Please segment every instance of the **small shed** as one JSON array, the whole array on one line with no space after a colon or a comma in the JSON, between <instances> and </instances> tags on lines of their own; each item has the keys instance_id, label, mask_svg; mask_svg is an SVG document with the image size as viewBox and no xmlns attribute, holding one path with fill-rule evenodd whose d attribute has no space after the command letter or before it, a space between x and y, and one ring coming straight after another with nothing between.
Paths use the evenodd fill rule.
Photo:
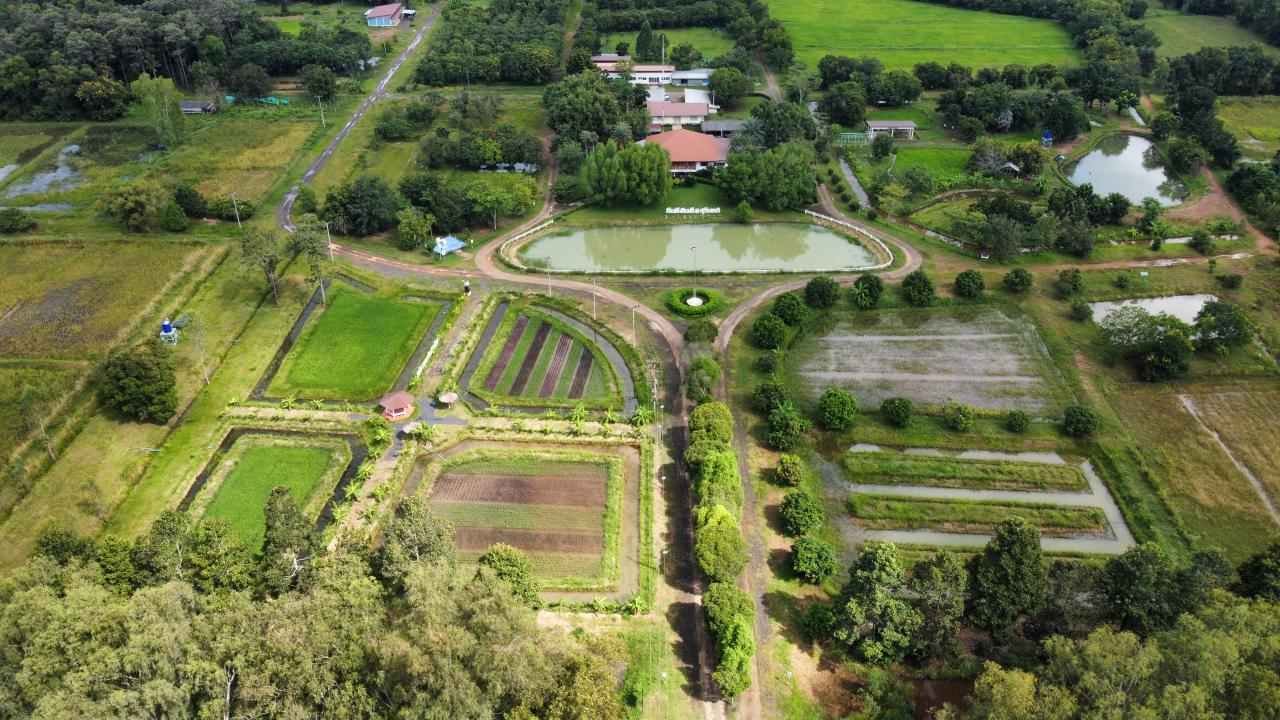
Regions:
<instances>
[{"instance_id":1,"label":"small shed","mask_svg":"<svg viewBox=\"0 0 1280 720\"><path fill-rule=\"evenodd\" d=\"M180 111L184 114L209 114L217 111L217 105L216 101L209 99L180 101Z\"/></svg>"},{"instance_id":2,"label":"small shed","mask_svg":"<svg viewBox=\"0 0 1280 720\"><path fill-rule=\"evenodd\" d=\"M379 406L383 409L382 416L389 420L397 420L409 417L412 413L414 408L414 397L407 392L403 391L396 391L386 394L379 402Z\"/></svg>"},{"instance_id":3,"label":"small shed","mask_svg":"<svg viewBox=\"0 0 1280 720\"><path fill-rule=\"evenodd\" d=\"M703 133L717 137L723 138L731 136L734 133L742 130L748 122L744 120L707 120L702 123L701 128Z\"/></svg>"},{"instance_id":4,"label":"small shed","mask_svg":"<svg viewBox=\"0 0 1280 720\"><path fill-rule=\"evenodd\" d=\"M1006 162L997 169L1002 174L1009 177L1016 177L1022 174L1019 166L1011 162Z\"/></svg>"},{"instance_id":5,"label":"small shed","mask_svg":"<svg viewBox=\"0 0 1280 720\"><path fill-rule=\"evenodd\" d=\"M867 122L869 139L874 139L876 135L886 134L892 137L904 137L908 139L914 139L917 125L912 120L879 120L869 119Z\"/></svg>"},{"instance_id":6,"label":"small shed","mask_svg":"<svg viewBox=\"0 0 1280 720\"><path fill-rule=\"evenodd\" d=\"M709 85L710 78L714 71L712 68L696 68L687 70L675 70L671 75L671 84L679 86L705 86Z\"/></svg>"}]
</instances>

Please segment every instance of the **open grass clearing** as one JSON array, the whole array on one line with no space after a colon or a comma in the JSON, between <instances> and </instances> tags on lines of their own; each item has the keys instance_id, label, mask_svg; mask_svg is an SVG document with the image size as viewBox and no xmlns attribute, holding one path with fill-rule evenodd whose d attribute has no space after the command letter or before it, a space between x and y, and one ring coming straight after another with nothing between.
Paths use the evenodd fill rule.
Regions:
<instances>
[{"instance_id":1,"label":"open grass clearing","mask_svg":"<svg viewBox=\"0 0 1280 720\"><path fill-rule=\"evenodd\" d=\"M1247 478L1235 467L1230 458L1188 411L1172 388L1130 385L1123 388L1122 401L1113 401L1112 407L1136 442L1149 475L1158 482L1158 486L1192 541L1222 549L1234 563L1266 546L1280 530L1271 518ZM1265 425L1254 425L1250 431L1266 437ZM1188 387L1182 390L1200 400L1205 396ZM1261 423L1261 415L1249 419Z\"/></svg>"},{"instance_id":2,"label":"open grass clearing","mask_svg":"<svg viewBox=\"0 0 1280 720\"><path fill-rule=\"evenodd\" d=\"M87 359L101 357L139 317L165 287L182 276L208 251L208 246L158 242L79 243L69 238L67 242L24 245L0 245L0 265L6 269L0 275L0 358L28 358ZM157 328L161 318L154 319Z\"/></svg>"},{"instance_id":3,"label":"open grass clearing","mask_svg":"<svg viewBox=\"0 0 1280 720\"><path fill-rule=\"evenodd\" d=\"M1280 391L1271 390L1259 383L1252 389L1224 389L1220 391L1189 394L1201 418L1210 429L1217 432L1231 452L1259 481L1273 503L1280 503L1280 445L1275 440L1275 433L1280 431Z\"/></svg>"},{"instance_id":4,"label":"open grass clearing","mask_svg":"<svg viewBox=\"0 0 1280 720\"><path fill-rule=\"evenodd\" d=\"M842 465L846 478L852 483L919 485L949 488L1025 490L1053 490L1082 491L1088 488L1085 477L1078 467L1072 465L976 459L878 452L850 452L843 456Z\"/></svg>"},{"instance_id":5,"label":"open grass clearing","mask_svg":"<svg viewBox=\"0 0 1280 720\"><path fill-rule=\"evenodd\" d=\"M576 227L665 224L685 224L693 222L721 223L728 218L733 206L718 188L708 183L697 183L691 186L677 184L662 198L648 206L617 205L610 207L599 205L585 206L564 216L564 223ZM710 215L689 217L668 215L666 207L721 207L721 216ZM758 209L754 213L755 221L762 222L780 220L805 222L806 218L802 214L792 211L770 212Z\"/></svg>"},{"instance_id":6,"label":"open grass clearing","mask_svg":"<svg viewBox=\"0 0 1280 720\"><path fill-rule=\"evenodd\" d=\"M287 486L307 517L316 518L330 495L349 457L344 444L292 437L285 440L266 435L241 435L201 493L208 498L197 498L200 517L226 519L237 535L254 551L261 547L265 531L264 505L276 487Z\"/></svg>"},{"instance_id":7,"label":"open grass clearing","mask_svg":"<svg viewBox=\"0 0 1280 720\"><path fill-rule=\"evenodd\" d=\"M269 392L277 396L297 395L309 398L356 401L374 399L389 390L440 309L437 303L382 297L344 288L335 284L329 295L329 304L309 320L296 344L291 348L268 387Z\"/></svg>"},{"instance_id":8,"label":"open grass clearing","mask_svg":"<svg viewBox=\"0 0 1280 720\"><path fill-rule=\"evenodd\" d=\"M1064 29L1051 20L998 14L902 0L771 0L770 14L790 30L797 57L813 69L826 54L855 56L870 55L879 58L887 69L911 70L915 64L923 61L956 62L972 67L1002 66L1009 63L1070 65L1079 62L1080 56Z\"/></svg>"},{"instance_id":9,"label":"open grass clearing","mask_svg":"<svg viewBox=\"0 0 1280 720\"><path fill-rule=\"evenodd\" d=\"M1272 57L1280 57L1280 50L1266 44L1262 37L1239 25L1232 18L1207 15L1188 14L1175 10L1157 8L1153 6L1145 15L1141 22L1153 31L1161 42L1156 50L1159 57L1166 58L1178 57L1208 47L1225 47L1259 45Z\"/></svg>"},{"instance_id":10,"label":"open grass clearing","mask_svg":"<svg viewBox=\"0 0 1280 720\"><path fill-rule=\"evenodd\" d=\"M901 309L867 312L837 311L830 332L803 337L787 363L788 373L805 398L812 401L828 387L837 386L852 392L863 407L872 408L888 397L903 396L922 406L942 406L952 399L978 408L996 410L1021 409L1038 416L1055 416L1072 398L1033 324L1013 309L987 305L919 309Z\"/></svg>"},{"instance_id":11,"label":"open grass clearing","mask_svg":"<svg viewBox=\"0 0 1280 720\"><path fill-rule=\"evenodd\" d=\"M735 43L725 30L705 28L654 28L655 36L666 34L667 40L667 52L669 61L671 49L683 43L689 43L703 53L704 62L715 58L731 50ZM623 31L607 34L601 41L602 52L612 53L619 42L626 42L633 51L638 31Z\"/></svg>"},{"instance_id":12,"label":"open grass clearing","mask_svg":"<svg viewBox=\"0 0 1280 720\"><path fill-rule=\"evenodd\" d=\"M1224 123L1226 127L1238 140L1242 153L1247 157L1257 160L1270 161L1280 149L1280 97L1265 96L1261 97L1220 97L1217 115Z\"/></svg>"},{"instance_id":13,"label":"open grass clearing","mask_svg":"<svg viewBox=\"0 0 1280 720\"><path fill-rule=\"evenodd\" d=\"M1108 527L1103 510L1090 507L1071 507L1032 503L988 503L963 500L913 499L855 493L849 500L850 511L860 524L869 529L926 529L960 533L992 532L1001 521L1013 517L1021 517L1039 528L1042 534L1052 536L1096 535L1106 534Z\"/></svg>"},{"instance_id":14,"label":"open grass clearing","mask_svg":"<svg viewBox=\"0 0 1280 720\"><path fill-rule=\"evenodd\" d=\"M23 423L19 400L28 385L49 398L60 399L88 371L88 367L62 366L33 366L0 364L0 470L6 467L10 453L27 437L28 433Z\"/></svg>"}]
</instances>

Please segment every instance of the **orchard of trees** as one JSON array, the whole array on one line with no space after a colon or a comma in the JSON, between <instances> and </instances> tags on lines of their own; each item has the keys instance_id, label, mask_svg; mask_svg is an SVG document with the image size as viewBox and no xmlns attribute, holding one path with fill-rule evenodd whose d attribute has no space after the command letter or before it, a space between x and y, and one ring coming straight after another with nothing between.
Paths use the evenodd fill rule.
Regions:
<instances>
[{"instance_id":1,"label":"orchard of trees","mask_svg":"<svg viewBox=\"0 0 1280 720\"><path fill-rule=\"evenodd\" d=\"M447 3L432 35L424 58L415 70L414 79L419 83L436 86L502 82L518 84L539 85L549 82L559 72L565 14L568 4L565 0L534 0L527 2L496 0L486 7L459 3Z\"/></svg>"}]
</instances>

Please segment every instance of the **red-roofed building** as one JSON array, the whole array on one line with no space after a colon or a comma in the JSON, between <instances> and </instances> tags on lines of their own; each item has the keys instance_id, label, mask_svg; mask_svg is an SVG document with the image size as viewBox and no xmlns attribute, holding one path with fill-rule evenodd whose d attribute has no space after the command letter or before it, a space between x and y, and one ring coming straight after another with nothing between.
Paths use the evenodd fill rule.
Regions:
<instances>
[{"instance_id":1,"label":"red-roofed building","mask_svg":"<svg viewBox=\"0 0 1280 720\"><path fill-rule=\"evenodd\" d=\"M650 136L639 144L656 144L667 150L671 160L671 172L675 174L691 173L727 164L730 146L730 141L725 138L719 138L686 129L677 129L668 132Z\"/></svg>"},{"instance_id":2,"label":"red-roofed building","mask_svg":"<svg viewBox=\"0 0 1280 720\"><path fill-rule=\"evenodd\" d=\"M363 13L369 27L394 27L400 23L404 13L404 6L400 3L378 5Z\"/></svg>"}]
</instances>

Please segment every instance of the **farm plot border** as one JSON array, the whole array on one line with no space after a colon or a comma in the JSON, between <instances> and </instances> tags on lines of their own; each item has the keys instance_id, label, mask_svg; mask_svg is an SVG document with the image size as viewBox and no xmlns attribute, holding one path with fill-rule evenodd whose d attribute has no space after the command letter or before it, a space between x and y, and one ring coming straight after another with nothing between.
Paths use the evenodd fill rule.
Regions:
<instances>
[{"instance_id":1,"label":"farm plot border","mask_svg":"<svg viewBox=\"0 0 1280 720\"><path fill-rule=\"evenodd\" d=\"M478 450L484 452L507 450L565 456L565 461L572 462L574 455L605 455L621 462L622 478L617 530L616 573L608 588L600 584L565 584L561 588L543 590L541 594L554 608L572 610L603 600L617 608L630 601L652 603L656 587L657 566L652 528L654 509L652 476L654 471L652 447L647 443L618 438L546 439L538 437L513 438L509 436L481 434L464 437L451 447L439 449L440 455L421 455L411 465L400 492L401 497L416 495L427 497L449 460Z\"/></svg>"},{"instance_id":2,"label":"farm plot border","mask_svg":"<svg viewBox=\"0 0 1280 720\"><path fill-rule=\"evenodd\" d=\"M358 434L346 432L315 432L244 425L237 425L228 429L218 446L188 489L179 506L183 510L188 509L203 490L237 440L247 435L263 435L284 438L322 438L346 442L350 452L350 458L317 516L316 529L322 532L333 519L333 507L344 498L347 487L355 478L361 465L367 457L368 450Z\"/></svg>"},{"instance_id":3,"label":"farm plot border","mask_svg":"<svg viewBox=\"0 0 1280 720\"><path fill-rule=\"evenodd\" d=\"M561 311L541 304L514 305L512 300L504 300L495 306L459 377L458 385L468 403L481 412L494 405L521 411L540 411L570 407L583 400L576 398L560 401L552 397L523 397L511 395L498 395L488 388L490 377L476 378L495 336L501 328L509 310L543 316L553 321L541 327L559 323L565 325L571 332L558 328L564 336L583 345L584 351L580 358L590 355L592 364L596 364L612 378L614 390L621 399L623 415L631 415L637 405L635 382L629 366L612 338ZM521 339L514 328L507 338L510 349L504 346L499 354L510 361ZM521 374L531 374L542 349L540 344L537 352L529 351L520 361L529 368L520 367ZM581 358L573 373L589 374L590 368L583 370ZM604 410L604 405L596 401L587 406ZM496 361L484 368L491 372L499 366ZM607 362L602 363L595 356L597 350ZM542 376L544 385L551 373L544 371ZM574 378L570 384L576 384L579 378Z\"/></svg>"},{"instance_id":4,"label":"farm plot border","mask_svg":"<svg viewBox=\"0 0 1280 720\"><path fill-rule=\"evenodd\" d=\"M409 300L439 303L440 308L399 375L391 390L406 390L413 379L414 372L444 328L446 321L452 318L455 300L422 293L410 293L401 296L401 300ZM321 292L318 287L313 293L252 391L251 399L258 402L278 403L285 398L267 395L267 389L275 379L287 355L299 339L309 320L321 302ZM375 293L375 288L347 275L336 275L333 279L341 281L364 293ZM321 400L325 406L331 408L343 408L346 404L339 401ZM325 290L329 290L332 280L325 280Z\"/></svg>"},{"instance_id":5,"label":"farm plot border","mask_svg":"<svg viewBox=\"0 0 1280 720\"><path fill-rule=\"evenodd\" d=\"M1069 527L1051 537L1042 537L1042 546L1046 551L1088 554L1119 554L1135 544L1135 539L1118 505L1088 459L1070 462L1054 454L1053 458L1034 459L1011 454L984 452L987 460L999 459L1003 462L1078 467L1087 482L1087 491L1051 490L979 489L972 487L951 487L917 484L910 479L904 484L879 484L847 482L846 489L852 494L849 505L851 513L859 498L870 498L927 505L970 503L983 509L1007 506L1015 515L1018 508L1025 507L1031 512L1060 509L1098 511L1105 518L1103 535L1088 532L1072 533ZM907 521L900 527L867 528L863 534L868 540L885 540L900 544L953 547L982 547L992 536L988 533L929 529L927 521L915 527ZM934 459L952 458L963 461L965 454L949 455L940 453L928 455Z\"/></svg>"}]
</instances>

